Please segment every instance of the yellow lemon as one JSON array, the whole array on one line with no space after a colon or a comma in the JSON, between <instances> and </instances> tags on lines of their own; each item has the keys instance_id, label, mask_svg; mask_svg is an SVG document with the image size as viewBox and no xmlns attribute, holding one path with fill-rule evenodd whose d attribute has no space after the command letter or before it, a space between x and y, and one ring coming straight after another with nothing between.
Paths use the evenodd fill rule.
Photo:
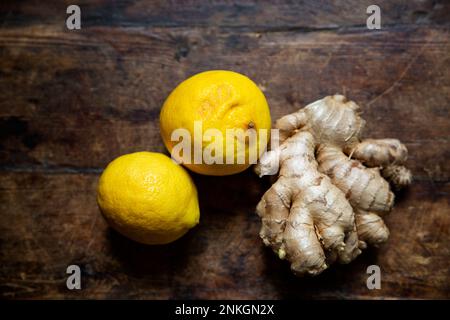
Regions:
<instances>
[{"instance_id":1,"label":"yellow lemon","mask_svg":"<svg viewBox=\"0 0 450 320\"><path fill-rule=\"evenodd\" d=\"M171 155L192 171L208 175L226 175L238 173L249 167L252 163L251 159L255 162L266 146L270 135L271 120L269 108L264 95L255 83L247 77L236 72L220 70L214 70L197 74L184 81L173 90L166 100L160 114L160 129L163 140ZM184 149L179 155L173 152L182 139L178 139L172 134L178 129L185 129L191 136L190 144L191 148L187 156ZM231 140L227 140L228 131L235 131L242 128L241 132L247 132L251 129L255 133L253 143L251 143L251 135L236 135ZM206 132L221 133L221 138L211 138L205 139ZM200 146L200 161L195 161L195 146ZM201 128L200 137L196 134L199 124ZM205 161L205 155L209 156L210 161ZM222 161L211 161L214 157ZM249 157L256 154L256 159ZM243 155L246 161L241 161ZM212 143L215 148L211 148Z\"/></svg>"},{"instance_id":2,"label":"yellow lemon","mask_svg":"<svg viewBox=\"0 0 450 320\"><path fill-rule=\"evenodd\" d=\"M168 157L160 153L146 152L138 152L118 157L109 164L100 177L97 195L97 201L102 213L111 227L132 240L146 244L163 244L171 242L179 238L199 222L199 208L196 188L191 178L185 169L175 163Z\"/></svg>"}]
</instances>

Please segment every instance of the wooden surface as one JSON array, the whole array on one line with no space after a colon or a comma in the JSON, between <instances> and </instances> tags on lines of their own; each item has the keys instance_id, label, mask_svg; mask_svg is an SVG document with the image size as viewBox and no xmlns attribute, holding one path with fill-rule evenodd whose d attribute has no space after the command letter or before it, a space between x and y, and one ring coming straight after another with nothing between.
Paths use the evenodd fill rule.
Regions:
<instances>
[{"instance_id":1,"label":"wooden surface","mask_svg":"<svg viewBox=\"0 0 450 320\"><path fill-rule=\"evenodd\" d=\"M73 1L1 1L0 9L0 296L7 299L28 298L213 298L450 298L450 211L449 207L450 143L450 7L448 1L377 1L382 11L382 30L371 31L366 28L366 9L373 1L89 1L77 1L82 10L82 30L74 31L65 30L66 6ZM201 223L178 242L164 246L145 246L134 243L110 230L100 215L94 198L98 176L107 163L117 156L138 150L165 151L159 135L158 120L160 108L166 96L181 81L192 74L208 69L231 69L248 75L264 89L274 119L328 94L344 93L362 105L367 123L366 136L400 138L410 150L408 164L416 177L413 185L398 196L394 211L385 219L391 231L390 241L381 248L368 250L351 265L337 266L316 278L296 279L290 272L288 266L263 246L258 236L259 220L255 213L255 205L269 185L268 180L258 179L251 171L223 178L193 175L199 191L201 207ZM65 287L66 269L71 263L82 267L82 291L70 291ZM382 289L369 291L366 286L366 267L377 263L382 269Z\"/></svg>"}]
</instances>

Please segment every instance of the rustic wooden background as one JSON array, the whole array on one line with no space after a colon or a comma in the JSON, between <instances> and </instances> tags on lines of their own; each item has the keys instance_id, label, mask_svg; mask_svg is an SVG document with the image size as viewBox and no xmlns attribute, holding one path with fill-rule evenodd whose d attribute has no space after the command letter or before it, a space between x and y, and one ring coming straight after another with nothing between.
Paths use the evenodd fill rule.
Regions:
<instances>
[{"instance_id":1,"label":"rustic wooden background","mask_svg":"<svg viewBox=\"0 0 450 320\"><path fill-rule=\"evenodd\" d=\"M373 0L311 1L127 1L4 1L0 5L0 294L5 299L29 298L213 298L450 298L450 211L449 207L450 143L450 1L376 1L382 11L382 29L373 31L366 29L366 8ZM413 185L397 197L396 207L386 220L392 234L389 243L379 249L370 249L349 266L338 266L316 278L299 279L291 275L288 266L264 247L258 237L259 221L253 209L270 182L258 179L251 171L223 178L193 175L200 194L201 224L180 240L167 246L145 246L134 243L110 230L100 215L95 202L95 191L99 175L107 163L119 155L142 150L166 152L159 136L158 118L161 105L168 93L181 81L192 74L209 69L230 69L246 74L264 88L274 119L328 94L344 93L362 105L367 123L367 137L399 137L410 150L409 166L416 177ZM65 28L66 6L75 3L81 5L82 30L70 31ZM82 269L82 291L66 290L66 266L77 263ZM366 289L366 267L376 263L382 268L382 290Z\"/></svg>"}]
</instances>

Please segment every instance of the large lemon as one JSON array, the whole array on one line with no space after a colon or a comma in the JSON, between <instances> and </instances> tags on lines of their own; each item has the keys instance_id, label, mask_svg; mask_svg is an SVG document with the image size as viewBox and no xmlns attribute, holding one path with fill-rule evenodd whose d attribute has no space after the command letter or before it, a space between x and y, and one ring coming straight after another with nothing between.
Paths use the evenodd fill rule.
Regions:
<instances>
[{"instance_id":1,"label":"large lemon","mask_svg":"<svg viewBox=\"0 0 450 320\"><path fill-rule=\"evenodd\" d=\"M173 90L164 103L160 116L160 129L163 140L167 148L174 158L181 162L188 168L195 172L208 175L226 175L233 174L243 171L251 165L255 158L250 158L248 154L256 154L257 158L264 150L270 135L271 120L269 108L264 95L255 83L246 76L232 71L215 70L200 73L193 76L184 81ZM173 153L174 147L183 140L171 135L179 128L185 129L190 133L192 150L188 158L185 152L182 158ZM194 152L194 144L200 145L201 156L206 154L205 150L214 155L221 149L222 161L206 162L203 158L195 163ZM228 130L242 129L241 132L246 132L250 129L257 133L255 138L251 144L250 136L237 136L232 140L226 140ZM222 142L214 146L222 146L222 148L211 148L211 143L215 143L216 138L202 140L208 129L212 129L222 134ZM198 142L194 127L201 123L201 141ZM245 162L241 161L241 157L244 152Z\"/></svg>"},{"instance_id":2,"label":"large lemon","mask_svg":"<svg viewBox=\"0 0 450 320\"><path fill-rule=\"evenodd\" d=\"M196 187L185 169L175 163L168 157L160 153L144 152L138 152L118 157L109 164L101 176L98 187L97 200L102 213L111 227L127 237L145 244L163 244L171 242L179 238L199 222L199 208Z\"/></svg>"}]
</instances>

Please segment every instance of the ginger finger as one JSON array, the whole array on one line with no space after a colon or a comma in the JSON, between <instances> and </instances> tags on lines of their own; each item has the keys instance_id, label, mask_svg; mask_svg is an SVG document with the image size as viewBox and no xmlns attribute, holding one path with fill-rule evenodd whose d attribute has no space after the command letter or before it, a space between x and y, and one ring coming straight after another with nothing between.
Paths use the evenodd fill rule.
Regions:
<instances>
[{"instance_id":1,"label":"ginger finger","mask_svg":"<svg viewBox=\"0 0 450 320\"><path fill-rule=\"evenodd\" d=\"M408 153L406 147L396 139L366 139L357 145L352 151L347 148L343 150L353 158L361 161L365 165L371 167L381 166L384 167L393 164L403 164L407 159Z\"/></svg>"}]
</instances>

